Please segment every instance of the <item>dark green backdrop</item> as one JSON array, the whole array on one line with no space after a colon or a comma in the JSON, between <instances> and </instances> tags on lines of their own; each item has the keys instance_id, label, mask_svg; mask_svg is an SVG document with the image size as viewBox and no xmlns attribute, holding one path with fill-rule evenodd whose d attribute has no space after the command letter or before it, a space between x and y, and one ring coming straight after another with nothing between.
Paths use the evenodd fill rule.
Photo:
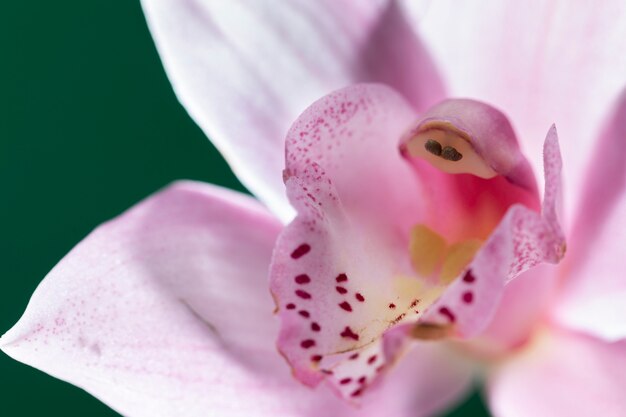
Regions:
<instances>
[{"instance_id":1,"label":"dark green backdrop","mask_svg":"<svg viewBox=\"0 0 626 417\"><path fill-rule=\"evenodd\" d=\"M178 178L197 179L244 191L221 157L177 102L163 71L145 24L138 1L118 0L64 1L5 1L0 7L0 174L2 194L0 201L1 243L0 334L9 329L20 316L37 284L58 260L98 224L116 215L150 193ZM0 412L3 416L112 416L116 414L81 390L14 361L0 353ZM478 396L474 396L452 416L488 416Z\"/></svg>"}]
</instances>

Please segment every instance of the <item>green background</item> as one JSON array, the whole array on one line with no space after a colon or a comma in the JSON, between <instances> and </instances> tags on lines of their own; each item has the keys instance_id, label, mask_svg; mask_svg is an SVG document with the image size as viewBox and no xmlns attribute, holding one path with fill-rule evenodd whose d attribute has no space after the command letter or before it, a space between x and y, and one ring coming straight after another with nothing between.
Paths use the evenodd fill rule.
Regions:
<instances>
[{"instance_id":1,"label":"green background","mask_svg":"<svg viewBox=\"0 0 626 417\"><path fill-rule=\"evenodd\" d=\"M224 161L178 103L166 78L149 34L138 2L126 0L56 1L40 0L24 2L4 2L0 9L0 182L2 192L0 203L2 277L0 281L0 334L9 329L21 315L33 290L51 267L98 224L118 214L144 197L174 180L182 178L197 179L244 191ZM4 416L117 416L114 412L81 390L14 361L0 352L0 413ZM474 394L453 416L488 416L478 395Z\"/></svg>"}]
</instances>

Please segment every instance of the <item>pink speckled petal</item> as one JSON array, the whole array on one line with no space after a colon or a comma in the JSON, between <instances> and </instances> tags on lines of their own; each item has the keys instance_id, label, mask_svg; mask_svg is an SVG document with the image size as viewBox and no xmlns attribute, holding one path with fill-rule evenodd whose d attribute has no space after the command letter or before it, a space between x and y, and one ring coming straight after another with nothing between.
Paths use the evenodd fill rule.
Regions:
<instances>
[{"instance_id":1,"label":"pink speckled petal","mask_svg":"<svg viewBox=\"0 0 626 417\"><path fill-rule=\"evenodd\" d=\"M315 385L331 370L363 348L358 364L349 374L334 375L329 378L346 396L356 396L354 387L341 384L341 378L366 376L368 386L377 373L392 358L382 355L379 343L373 344L400 314L410 310L412 299L399 297L392 278L408 271L406 230L420 220L422 198L419 184L410 167L404 163L397 149L399 139L414 117L411 107L394 91L380 85L356 85L336 92L318 101L303 113L290 130L287 140L285 179L289 196L299 215L281 234L274 257L271 275L271 289L277 301L282 325L278 346L293 367L297 377L307 384Z\"/></svg>"},{"instance_id":2,"label":"pink speckled petal","mask_svg":"<svg viewBox=\"0 0 626 417\"><path fill-rule=\"evenodd\" d=\"M437 300L420 319L421 322L445 325L454 324L457 337L472 337L484 330L491 320L501 298L505 284L521 273L543 262L558 263L564 254L565 241L556 216L556 201L560 187L561 160L556 130L554 126L548 132L545 142L544 151L545 193L541 215L519 204L512 206L498 226L467 268L467 272L448 287L442 297Z\"/></svg>"},{"instance_id":3,"label":"pink speckled petal","mask_svg":"<svg viewBox=\"0 0 626 417\"><path fill-rule=\"evenodd\" d=\"M608 119L607 124L590 165L578 215L572 232L571 245L571 254L567 259L563 269L565 277L564 286L558 303L555 307L554 316L562 323L573 328L585 331L608 340L616 340L626 338L626 261L625 253L626 241L626 141L626 94L624 94L612 116Z\"/></svg>"},{"instance_id":4,"label":"pink speckled petal","mask_svg":"<svg viewBox=\"0 0 626 417\"><path fill-rule=\"evenodd\" d=\"M338 2L331 0L282 2L280 6L262 1L143 0L142 4L165 67L179 98L194 119L223 154L241 181L283 219L290 219L294 213L286 200L282 181L284 139L289 126L310 103L335 89L361 81L385 82L397 88L421 111L443 98L442 85L424 48L411 30L396 3L383 0Z\"/></svg>"},{"instance_id":5,"label":"pink speckled petal","mask_svg":"<svg viewBox=\"0 0 626 417\"><path fill-rule=\"evenodd\" d=\"M426 2L405 2L415 18L414 26L429 46L441 71L452 96L480 98L505 110L518 130L525 154L529 156L536 170L541 166L541 139L546 127L555 122L563 139L566 186L564 210L567 218L571 218L581 192L588 155L592 150L603 119L626 82L626 56L615 53L626 49L626 3L621 0L605 0L601 5L591 2L578 2L574 4L565 0L541 2L503 2L499 0L474 0L459 2L452 0Z\"/></svg>"},{"instance_id":6,"label":"pink speckled petal","mask_svg":"<svg viewBox=\"0 0 626 417\"><path fill-rule=\"evenodd\" d=\"M490 408L495 417L586 417L594 415L612 417L620 417L626 415L626 397L624 393L624 375L626 375L626 343L622 342L609 344L588 336L579 335L556 329L546 329L546 333L540 333L534 341L517 355L498 366L489 379L488 393Z\"/></svg>"},{"instance_id":7,"label":"pink speckled petal","mask_svg":"<svg viewBox=\"0 0 626 417\"><path fill-rule=\"evenodd\" d=\"M245 409L247 415L290 415L290 404L265 393L272 387L288 386L287 378L275 379L274 373L286 368L275 352L273 336L277 330L272 315L272 301L267 289L267 274L273 246L281 225L251 198L215 187L193 183L177 183L143 202L118 218L96 229L55 267L36 290L23 317L1 340L2 350L12 357L85 389L126 416L205 416L207 412L222 415L238 415ZM247 404L240 401L240 389L255 400Z\"/></svg>"}]
</instances>

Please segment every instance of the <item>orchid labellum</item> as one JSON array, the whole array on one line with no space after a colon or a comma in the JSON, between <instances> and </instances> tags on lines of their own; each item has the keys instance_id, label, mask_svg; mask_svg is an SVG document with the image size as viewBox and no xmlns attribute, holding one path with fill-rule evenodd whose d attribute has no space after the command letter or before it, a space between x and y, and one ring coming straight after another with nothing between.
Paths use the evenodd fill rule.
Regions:
<instances>
[{"instance_id":1,"label":"orchid labellum","mask_svg":"<svg viewBox=\"0 0 626 417\"><path fill-rule=\"evenodd\" d=\"M36 291L22 319L0 339L2 350L16 359L83 388L126 416L429 416L440 412L467 394L474 381L482 381L492 414L504 417L626 416L626 259L626 99L619 95L626 84L626 5L615 0L597 5L554 1L536 5L508 2L287 1L279 4L257 1L143 0L143 6L162 59L179 98L259 201L234 192L194 182L177 182L94 231L52 270Z\"/></svg>"}]
</instances>

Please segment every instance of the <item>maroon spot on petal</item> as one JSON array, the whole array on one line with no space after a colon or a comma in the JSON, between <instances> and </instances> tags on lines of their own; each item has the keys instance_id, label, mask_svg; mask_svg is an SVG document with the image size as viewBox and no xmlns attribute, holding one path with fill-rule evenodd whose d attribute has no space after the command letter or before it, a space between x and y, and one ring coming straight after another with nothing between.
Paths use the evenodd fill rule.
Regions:
<instances>
[{"instance_id":1,"label":"maroon spot on petal","mask_svg":"<svg viewBox=\"0 0 626 417\"><path fill-rule=\"evenodd\" d=\"M314 323L311 323L311 329L312 331L319 332L321 329L320 325L316 322L312 322Z\"/></svg>"},{"instance_id":2,"label":"maroon spot on petal","mask_svg":"<svg viewBox=\"0 0 626 417\"><path fill-rule=\"evenodd\" d=\"M336 278L336 282L339 282L337 283L348 281L348 278L346 274L344 273L340 273Z\"/></svg>"},{"instance_id":3,"label":"maroon spot on petal","mask_svg":"<svg viewBox=\"0 0 626 417\"><path fill-rule=\"evenodd\" d=\"M296 305L292 303L290 303L286 305L286 309L288 310L292 310L296 308Z\"/></svg>"},{"instance_id":4,"label":"maroon spot on petal","mask_svg":"<svg viewBox=\"0 0 626 417\"><path fill-rule=\"evenodd\" d=\"M364 296L359 293L357 293L356 292L355 297L359 302L364 302L365 300Z\"/></svg>"},{"instance_id":5,"label":"maroon spot on petal","mask_svg":"<svg viewBox=\"0 0 626 417\"><path fill-rule=\"evenodd\" d=\"M367 362L370 366L371 365L376 361L377 357L377 355L373 355L369 358L368 358Z\"/></svg>"},{"instance_id":6,"label":"maroon spot on petal","mask_svg":"<svg viewBox=\"0 0 626 417\"><path fill-rule=\"evenodd\" d=\"M397 306L393 303L390 303L388 307L390 308L388 309L395 309L396 307Z\"/></svg>"},{"instance_id":7,"label":"maroon spot on petal","mask_svg":"<svg viewBox=\"0 0 626 417\"><path fill-rule=\"evenodd\" d=\"M314 362L320 362L322 359L323 358L322 355L314 355L311 357L311 361Z\"/></svg>"},{"instance_id":8,"label":"maroon spot on petal","mask_svg":"<svg viewBox=\"0 0 626 417\"><path fill-rule=\"evenodd\" d=\"M467 291L462 295L462 299L465 303L470 304L473 302L473 298L474 298L473 294L471 291Z\"/></svg>"},{"instance_id":9,"label":"maroon spot on petal","mask_svg":"<svg viewBox=\"0 0 626 417\"><path fill-rule=\"evenodd\" d=\"M340 286L336 286L336 291L340 294L346 294L348 292L346 288Z\"/></svg>"},{"instance_id":10,"label":"maroon spot on petal","mask_svg":"<svg viewBox=\"0 0 626 417\"><path fill-rule=\"evenodd\" d=\"M450 311L450 309L444 306L439 309L439 313L447 317L450 322L455 322L456 318L454 314Z\"/></svg>"},{"instance_id":11,"label":"maroon spot on petal","mask_svg":"<svg viewBox=\"0 0 626 417\"><path fill-rule=\"evenodd\" d=\"M364 384L366 382L367 378L366 376L361 376L358 380L357 382L360 384Z\"/></svg>"},{"instance_id":12,"label":"maroon spot on petal","mask_svg":"<svg viewBox=\"0 0 626 417\"><path fill-rule=\"evenodd\" d=\"M339 381L340 384L343 385L349 384L352 380L352 378L348 377L346 378L344 378Z\"/></svg>"},{"instance_id":13,"label":"maroon spot on petal","mask_svg":"<svg viewBox=\"0 0 626 417\"><path fill-rule=\"evenodd\" d=\"M301 257L309 252L311 248L309 244L304 243L297 247L291 254L292 259L297 259Z\"/></svg>"},{"instance_id":14,"label":"maroon spot on petal","mask_svg":"<svg viewBox=\"0 0 626 417\"><path fill-rule=\"evenodd\" d=\"M464 275L462 279L464 282L469 283L473 283L476 279L471 270L468 270Z\"/></svg>"},{"instance_id":15,"label":"maroon spot on petal","mask_svg":"<svg viewBox=\"0 0 626 417\"><path fill-rule=\"evenodd\" d=\"M299 297L303 299L311 299L311 294L305 291L299 289L295 291L295 294Z\"/></svg>"},{"instance_id":16,"label":"maroon spot on petal","mask_svg":"<svg viewBox=\"0 0 626 417\"><path fill-rule=\"evenodd\" d=\"M413 311L417 314L419 314L419 310L415 310Z\"/></svg>"},{"instance_id":17,"label":"maroon spot on petal","mask_svg":"<svg viewBox=\"0 0 626 417\"><path fill-rule=\"evenodd\" d=\"M306 284L310 282L311 280L309 276L305 274L300 274L294 278L295 282L299 284Z\"/></svg>"},{"instance_id":18,"label":"maroon spot on petal","mask_svg":"<svg viewBox=\"0 0 626 417\"><path fill-rule=\"evenodd\" d=\"M392 324L395 324L402 320L406 315L406 313L403 313L401 314L395 318L392 322Z\"/></svg>"},{"instance_id":19,"label":"maroon spot on petal","mask_svg":"<svg viewBox=\"0 0 626 417\"><path fill-rule=\"evenodd\" d=\"M419 302L419 300L417 299L415 299L411 302L410 307L410 308L414 308Z\"/></svg>"},{"instance_id":20,"label":"maroon spot on petal","mask_svg":"<svg viewBox=\"0 0 626 417\"><path fill-rule=\"evenodd\" d=\"M315 340L311 339L306 339L301 342L300 345L303 349L308 349L316 345L316 344Z\"/></svg>"},{"instance_id":21,"label":"maroon spot on petal","mask_svg":"<svg viewBox=\"0 0 626 417\"><path fill-rule=\"evenodd\" d=\"M351 306L348 302L345 301L339 304L339 306L344 310L350 312L352 311L352 307Z\"/></svg>"},{"instance_id":22,"label":"maroon spot on petal","mask_svg":"<svg viewBox=\"0 0 626 417\"><path fill-rule=\"evenodd\" d=\"M340 333L341 336L345 338L350 338L356 341L360 340L359 339L359 335L353 332L351 328L347 326L346 326L344 330ZM358 358L358 353L357 356Z\"/></svg>"},{"instance_id":23,"label":"maroon spot on petal","mask_svg":"<svg viewBox=\"0 0 626 417\"><path fill-rule=\"evenodd\" d=\"M350 355L348 359L351 360L355 360L359 357L359 353L357 353L359 352L355 353L351 355ZM358 338L358 335L357 336Z\"/></svg>"},{"instance_id":24,"label":"maroon spot on petal","mask_svg":"<svg viewBox=\"0 0 626 417\"><path fill-rule=\"evenodd\" d=\"M309 318L310 317L310 313L308 311L304 310L301 310L297 313L300 315L305 318Z\"/></svg>"},{"instance_id":25,"label":"maroon spot on petal","mask_svg":"<svg viewBox=\"0 0 626 417\"><path fill-rule=\"evenodd\" d=\"M361 395L362 395L363 391L363 390L364 389L360 388L358 389L353 392L352 392L351 396L353 397L357 397Z\"/></svg>"},{"instance_id":26,"label":"maroon spot on petal","mask_svg":"<svg viewBox=\"0 0 626 417\"><path fill-rule=\"evenodd\" d=\"M321 369L323 370L319 371L327 375L332 375L335 373L331 370L325 369Z\"/></svg>"}]
</instances>

